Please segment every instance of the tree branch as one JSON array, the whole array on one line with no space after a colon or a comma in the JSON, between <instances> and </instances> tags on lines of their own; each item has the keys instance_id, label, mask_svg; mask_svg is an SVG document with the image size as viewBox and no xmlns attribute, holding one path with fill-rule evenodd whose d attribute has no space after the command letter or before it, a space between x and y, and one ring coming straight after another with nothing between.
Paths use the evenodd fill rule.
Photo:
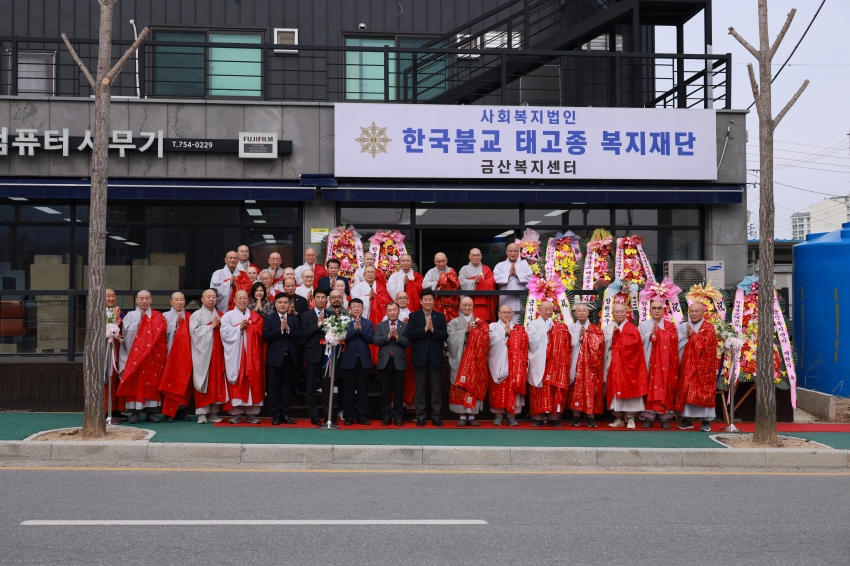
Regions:
<instances>
[{"instance_id":1,"label":"tree branch","mask_svg":"<svg viewBox=\"0 0 850 566\"><path fill-rule=\"evenodd\" d=\"M775 40L773 45L770 50L770 56L772 60L787 31L788 30L796 12L796 8L792 8L787 17L786 21L778 35Z\"/></svg>"},{"instance_id":2,"label":"tree branch","mask_svg":"<svg viewBox=\"0 0 850 566\"><path fill-rule=\"evenodd\" d=\"M750 80L755 103L757 108L757 111L761 116L762 112L762 108L761 104L758 84L754 73L754 69L752 63L748 61L747 68Z\"/></svg>"},{"instance_id":3,"label":"tree branch","mask_svg":"<svg viewBox=\"0 0 850 566\"><path fill-rule=\"evenodd\" d=\"M733 27L729 27L727 32L740 42L756 59L760 61L760 52L752 46L741 36L735 31Z\"/></svg>"},{"instance_id":4,"label":"tree branch","mask_svg":"<svg viewBox=\"0 0 850 566\"><path fill-rule=\"evenodd\" d=\"M120 72L130 57L133 55L149 33L149 28L145 27L131 46L119 60L112 69L108 72L104 78L104 81L111 82Z\"/></svg>"},{"instance_id":5,"label":"tree branch","mask_svg":"<svg viewBox=\"0 0 850 566\"><path fill-rule=\"evenodd\" d=\"M61 33L61 37L66 45L73 58L83 72L90 84L92 89L96 89L96 83L86 66L82 62L78 56L76 52L70 43L65 33Z\"/></svg>"},{"instance_id":6,"label":"tree branch","mask_svg":"<svg viewBox=\"0 0 850 566\"><path fill-rule=\"evenodd\" d=\"M806 89L810 82L807 78L802 85L791 99L790 99L786 105L773 121L773 125L774 129L777 127L785 115L796 102L803 92Z\"/></svg>"}]
</instances>

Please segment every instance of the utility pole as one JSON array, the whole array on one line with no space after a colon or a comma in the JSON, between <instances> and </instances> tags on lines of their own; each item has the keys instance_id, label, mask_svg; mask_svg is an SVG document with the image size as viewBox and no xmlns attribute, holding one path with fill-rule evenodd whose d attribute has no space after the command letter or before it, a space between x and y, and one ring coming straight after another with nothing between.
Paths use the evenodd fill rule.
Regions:
<instances>
[{"instance_id":1,"label":"utility pole","mask_svg":"<svg viewBox=\"0 0 850 566\"><path fill-rule=\"evenodd\" d=\"M759 50L753 47L730 26L729 33L743 45L756 60L759 66L759 82L756 78L752 64L747 62L747 66L759 122L760 165L759 256L758 334L756 390L756 424L753 443L775 447L779 445L776 422L776 408L773 365L774 359L773 343L775 330L773 317L774 303L774 221L775 211L773 179L774 168L773 159L775 129L809 84L809 80L805 80L802 85L776 117L772 118L772 61L797 11L792 8L774 43L770 44L768 29L768 0L758 0Z\"/></svg>"}]
</instances>

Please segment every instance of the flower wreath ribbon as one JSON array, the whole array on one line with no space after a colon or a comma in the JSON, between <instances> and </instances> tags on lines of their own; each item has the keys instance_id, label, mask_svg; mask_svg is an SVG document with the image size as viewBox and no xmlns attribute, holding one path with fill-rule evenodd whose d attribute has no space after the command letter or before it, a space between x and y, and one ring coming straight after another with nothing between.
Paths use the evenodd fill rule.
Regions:
<instances>
[{"instance_id":1,"label":"flower wreath ribbon","mask_svg":"<svg viewBox=\"0 0 850 566\"><path fill-rule=\"evenodd\" d=\"M669 279L669 277L665 277L660 283L653 281L647 282L646 286L640 293L640 320L643 321L649 319L649 312L648 308L652 301L660 301L665 304L669 303L675 325L681 324L684 318L681 305L678 296L682 290ZM644 306L647 307L645 312Z\"/></svg>"},{"instance_id":2,"label":"flower wreath ribbon","mask_svg":"<svg viewBox=\"0 0 850 566\"><path fill-rule=\"evenodd\" d=\"M584 268L583 279L583 289L593 289L596 283L594 276L598 262L601 261L601 252L612 244L613 238L609 231L602 229L596 229L590 241L587 245L587 255ZM594 296L584 296L582 300L587 301L592 300Z\"/></svg>"},{"instance_id":3,"label":"flower wreath ribbon","mask_svg":"<svg viewBox=\"0 0 850 566\"><path fill-rule=\"evenodd\" d=\"M689 306L695 302L702 302L706 299L711 300L715 307L718 317L721 321L725 321L726 317L726 308L722 293L718 290L709 284L704 285L700 284L696 284L691 289L686 296L687 301ZM736 329L740 332L740 328Z\"/></svg>"},{"instance_id":4,"label":"flower wreath ribbon","mask_svg":"<svg viewBox=\"0 0 850 566\"><path fill-rule=\"evenodd\" d=\"M613 307L615 303L615 299L616 295L623 291L622 283L618 277L605 290L603 297L602 311L600 318L601 326L604 326L613 321ZM630 307L633 311L638 308L638 287L635 283L629 286Z\"/></svg>"},{"instance_id":5,"label":"flower wreath ribbon","mask_svg":"<svg viewBox=\"0 0 850 566\"><path fill-rule=\"evenodd\" d=\"M534 320L538 310L539 304L545 300L549 300L556 303L561 314L565 324L572 324L573 320L570 309L570 302L560 278L556 276L551 279L545 280L535 275L529 282L526 287L529 292L525 315L524 324L526 328Z\"/></svg>"}]
</instances>

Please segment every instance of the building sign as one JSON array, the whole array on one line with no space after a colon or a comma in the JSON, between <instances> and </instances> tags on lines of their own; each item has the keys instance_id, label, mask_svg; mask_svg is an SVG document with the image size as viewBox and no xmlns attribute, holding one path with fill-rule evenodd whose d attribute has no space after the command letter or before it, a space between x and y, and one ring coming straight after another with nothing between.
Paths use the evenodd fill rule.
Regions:
<instances>
[{"instance_id":1,"label":"building sign","mask_svg":"<svg viewBox=\"0 0 850 566\"><path fill-rule=\"evenodd\" d=\"M277 157L277 133L239 132L239 158L273 158Z\"/></svg>"},{"instance_id":2,"label":"building sign","mask_svg":"<svg viewBox=\"0 0 850 566\"><path fill-rule=\"evenodd\" d=\"M716 122L714 110L682 110L660 109L462 106L337 103L335 107L335 176L342 178L449 178L507 180L547 180L604 179L631 180L716 180Z\"/></svg>"},{"instance_id":3,"label":"building sign","mask_svg":"<svg viewBox=\"0 0 850 566\"><path fill-rule=\"evenodd\" d=\"M239 139L210 139L164 138L162 130L135 133L128 130L113 130L110 137L109 150L117 150L119 158L126 157L127 153L136 151L140 153L156 154L157 158L163 158L166 152L239 153L239 157L254 157L271 158L292 153L292 141L277 141L277 133L265 134L239 133ZM66 157L75 152L92 150L93 136L91 130L86 130L84 136L70 136L68 129L40 131L36 129L18 128L11 132L8 127L0 127L0 157L16 153L21 156L30 157L41 151L59 152ZM261 138L274 141L265 141L242 143L244 136ZM246 145L251 147L243 156L243 150Z\"/></svg>"}]
</instances>

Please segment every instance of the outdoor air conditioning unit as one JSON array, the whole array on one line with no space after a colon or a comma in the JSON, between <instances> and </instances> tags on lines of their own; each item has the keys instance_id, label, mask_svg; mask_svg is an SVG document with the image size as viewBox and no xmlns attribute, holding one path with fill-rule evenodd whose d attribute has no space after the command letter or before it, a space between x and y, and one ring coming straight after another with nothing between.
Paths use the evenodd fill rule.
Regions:
<instances>
[{"instance_id":1,"label":"outdoor air conditioning unit","mask_svg":"<svg viewBox=\"0 0 850 566\"><path fill-rule=\"evenodd\" d=\"M664 276L668 277L686 293L693 285L710 283L714 288L721 289L726 287L724 261L666 261L664 264Z\"/></svg>"}]
</instances>

